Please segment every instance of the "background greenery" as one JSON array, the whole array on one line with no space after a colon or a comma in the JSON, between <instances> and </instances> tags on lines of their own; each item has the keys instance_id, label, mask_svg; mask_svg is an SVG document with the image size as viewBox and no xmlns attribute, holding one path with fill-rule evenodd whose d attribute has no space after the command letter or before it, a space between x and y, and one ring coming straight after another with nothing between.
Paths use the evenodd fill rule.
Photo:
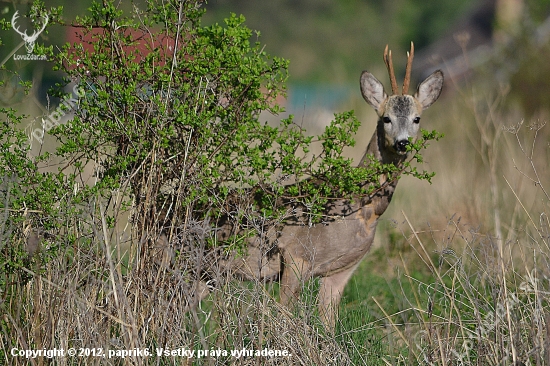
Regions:
<instances>
[{"instance_id":1,"label":"background greenery","mask_svg":"<svg viewBox=\"0 0 550 366\"><path fill-rule=\"evenodd\" d=\"M381 63L380 51L389 43L396 50L408 49L409 44L412 39L420 50L436 39L475 2L471 1L446 1L436 2L414 1L320 1L309 0L301 1L257 1L253 2L221 0L209 2L205 19L208 23L218 21L230 11L244 14L250 27L260 31L268 50L291 60L290 70L291 82L355 83L361 70Z\"/></svg>"}]
</instances>

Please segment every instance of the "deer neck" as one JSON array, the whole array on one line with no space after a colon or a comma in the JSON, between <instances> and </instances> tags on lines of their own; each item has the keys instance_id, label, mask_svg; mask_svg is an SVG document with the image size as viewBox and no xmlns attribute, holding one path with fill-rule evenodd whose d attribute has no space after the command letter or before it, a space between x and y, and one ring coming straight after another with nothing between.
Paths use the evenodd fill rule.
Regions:
<instances>
[{"instance_id":1,"label":"deer neck","mask_svg":"<svg viewBox=\"0 0 550 366\"><path fill-rule=\"evenodd\" d=\"M383 164L393 164L400 168L407 156L398 154L392 149L386 147L385 140L383 122L379 121L377 128L371 139L366 152L358 166L368 166L373 158ZM397 185L398 179L394 179L388 182L389 178L385 173L379 177L379 183L382 189L376 191L371 195L362 199L359 205L365 207L372 207L372 210L367 209L363 214L369 217L373 214L379 216L383 214L387 208L390 202ZM374 182L365 182L366 186Z\"/></svg>"}]
</instances>

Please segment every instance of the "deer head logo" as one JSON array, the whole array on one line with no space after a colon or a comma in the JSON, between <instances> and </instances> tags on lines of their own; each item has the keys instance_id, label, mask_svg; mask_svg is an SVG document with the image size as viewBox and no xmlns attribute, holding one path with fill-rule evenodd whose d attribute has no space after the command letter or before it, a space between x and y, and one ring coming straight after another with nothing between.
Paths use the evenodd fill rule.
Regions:
<instances>
[{"instance_id":1,"label":"deer head logo","mask_svg":"<svg viewBox=\"0 0 550 366\"><path fill-rule=\"evenodd\" d=\"M27 31L21 32L15 23L18 17L19 19L18 11L16 11L11 20L11 24L14 30L21 35L22 39L25 41L25 45L26 49L29 54L33 52L35 41L45 28L48 22L49 18L47 14L42 17L44 21L40 30L36 31L31 35L27 35Z\"/></svg>"}]
</instances>

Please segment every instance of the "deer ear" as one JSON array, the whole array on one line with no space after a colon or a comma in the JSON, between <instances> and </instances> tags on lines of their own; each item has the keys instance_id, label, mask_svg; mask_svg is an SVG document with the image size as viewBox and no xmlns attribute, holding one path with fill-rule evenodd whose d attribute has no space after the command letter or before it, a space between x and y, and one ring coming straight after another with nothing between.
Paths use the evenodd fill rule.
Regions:
<instances>
[{"instance_id":1,"label":"deer ear","mask_svg":"<svg viewBox=\"0 0 550 366\"><path fill-rule=\"evenodd\" d=\"M362 95L365 100L369 104L377 111L378 111L383 101L387 99L387 94L385 93L384 88L381 82L376 79L370 72L364 71L361 76L360 83Z\"/></svg>"},{"instance_id":2,"label":"deer ear","mask_svg":"<svg viewBox=\"0 0 550 366\"><path fill-rule=\"evenodd\" d=\"M438 98L442 90L444 78L442 70L437 70L429 76L418 86L417 91L414 97L418 100L424 109L426 109L434 103Z\"/></svg>"}]
</instances>

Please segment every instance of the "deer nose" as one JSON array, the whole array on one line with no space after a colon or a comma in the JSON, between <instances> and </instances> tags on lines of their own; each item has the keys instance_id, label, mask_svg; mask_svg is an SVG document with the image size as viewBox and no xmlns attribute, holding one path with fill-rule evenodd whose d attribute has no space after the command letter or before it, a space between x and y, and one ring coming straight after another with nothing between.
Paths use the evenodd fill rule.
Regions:
<instances>
[{"instance_id":1,"label":"deer nose","mask_svg":"<svg viewBox=\"0 0 550 366\"><path fill-rule=\"evenodd\" d=\"M406 152L407 146L411 143L407 140L400 140L395 143L395 147L396 151L401 152Z\"/></svg>"}]
</instances>

